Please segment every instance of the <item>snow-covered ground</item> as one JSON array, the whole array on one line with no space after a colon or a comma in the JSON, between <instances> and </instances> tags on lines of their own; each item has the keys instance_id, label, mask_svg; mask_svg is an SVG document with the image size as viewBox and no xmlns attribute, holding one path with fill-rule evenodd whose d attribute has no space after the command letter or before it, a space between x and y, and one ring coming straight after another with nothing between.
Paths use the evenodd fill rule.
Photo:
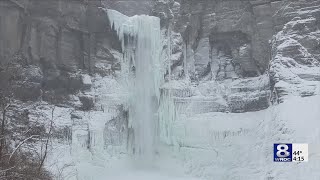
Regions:
<instances>
[{"instance_id":1,"label":"snow-covered ground","mask_svg":"<svg viewBox=\"0 0 320 180\"><path fill-rule=\"evenodd\" d=\"M184 174L182 167L180 167L173 161L168 159L164 161L162 158L155 159L154 163L150 164L146 164L142 163L137 160L133 160L130 158L125 158L123 159L111 160L108 165L104 167L92 166L92 164L83 164L78 167L80 172L78 179L81 180L106 180L110 179L115 180L128 180L135 179L148 180L152 179L157 180L184 180L182 179L189 180L199 180L201 179L191 177Z\"/></svg>"},{"instance_id":2,"label":"snow-covered ground","mask_svg":"<svg viewBox=\"0 0 320 180\"><path fill-rule=\"evenodd\" d=\"M218 179L237 179L241 180L250 179L266 179L281 180L288 179L305 180L320 180L320 174L320 110L320 96L304 97L290 97L283 103L262 111L243 113L211 113L199 114L188 117L183 117L174 123L172 138L176 144L172 146L162 145L154 160L146 165L140 159L135 160L122 149L115 147L104 148L101 144L89 149L80 145L75 140L70 144L54 143L54 149L47 164L53 171L58 173L63 171L63 179L99 180L111 179L115 180L148 179L180 180L205 179L211 180ZM303 163L273 163L273 144L278 142L293 143L309 143L309 162ZM105 127L94 126L98 132Z\"/></svg>"}]
</instances>

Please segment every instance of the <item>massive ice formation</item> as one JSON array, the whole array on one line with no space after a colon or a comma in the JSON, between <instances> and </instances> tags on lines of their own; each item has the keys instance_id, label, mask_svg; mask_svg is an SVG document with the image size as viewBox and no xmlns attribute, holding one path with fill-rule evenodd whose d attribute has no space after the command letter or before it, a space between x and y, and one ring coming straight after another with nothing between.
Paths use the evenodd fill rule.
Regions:
<instances>
[{"instance_id":1,"label":"massive ice formation","mask_svg":"<svg viewBox=\"0 0 320 180\"><path fill-rule=\"evenodd\" d=\"M157 113L160 96L160 85L163 77L160 65L160 59L162 47L161 43L160 26L160 18L144 15L128 17L114 10L107 10L110 24L114 30L116 30L120 42L121 40L123 56L121 64L121 74L124 87L128 90L129 98L128 102L129 116L129 128L133 129L132 133L128 135L132 140L132 152L145 158L151 157L155 150L157 135L157 127L158 122Z\"/></svg>"}]
</instances>

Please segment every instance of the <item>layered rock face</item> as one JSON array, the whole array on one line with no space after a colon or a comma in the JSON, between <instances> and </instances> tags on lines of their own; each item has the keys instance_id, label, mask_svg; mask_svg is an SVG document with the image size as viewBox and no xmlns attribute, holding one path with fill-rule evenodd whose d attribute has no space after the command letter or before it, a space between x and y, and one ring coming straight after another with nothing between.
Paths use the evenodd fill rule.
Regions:
<instances>
[{"instance_id":1,"label":"layered rock face","mask_svg":"<svg viewBox=\"0 0 320 180\"><path fill-rule=\"evenodd\" d=\"M219 96L226 102L228 111L237 112L260 110L269 106L268 102L283 102L283 96L290 94L305 96L317 94L317 79L319 58L318 53L318 1L259 1L255 0L247 1L191 1L158 1L154 7L153 13L162 18L162 26L173 31L170 36L172 47L172 79L178 79L190 78L191 82L198 84L214 81L220 84L220 94L213 90L215 96ZM266 75L270 78L270 82L264 81L257 77ZM245 85L248 80L254 84L255 88L250 85ZM202 96L208 96L208 94L199 92ZM293 61L298 64L292 65ZM288 69L295 69L294 72ZM285 63L282 61L290 61ZM243 84L246 88L242 88Z\"/></svg>"},{"instance_id":2,"label":"layered rock face","mask_svg":"<svg viewBox=\"0 0 320 180\"><path fill-rule=\"evenodd\" d=\"M275 5L283 4L282 7L274 16L276 24L276 28L280 30L274 37L272 41L272 59L270 65L270 75L274 89L274 92L279 99L280 103L284 101L284 97L288 95L293 95L305 97L319 94L319 75L320 71L319 60L319 20L320 14L319 7L320 3L317 1L299 1L295 2L279 2Z\"/></svg>"},{"instance_id":3,"label":"layered rock face","mask_svg":"<svg viewBox=\"0 0 320 180\"><path fill-rule=\"evenodd\" d=\"M219 107L224 106L224 108L212 109L208 112L221 111L242 112L260 110L269 107L270 89L267 79L262 76L260 78L256 78L265 73L268 67L271 53L270 40L274 33L274 28L272 16L275 10L271 6L271 2L243 1L159 1L155 6L153 13L161 17L163 27L172 30L171 37L173 54L171 57L172 65L173 79L178 79L190 78L191 82L197 84L195 89L200 91L199 95L206 99L221 99ZM205 94L201 88L207 87L206 91L213 91ZM205 82L215 82L216 84L211 83L211 87L202 84L208 84ZM213 100L212 107L218 101ZM251 86L246 83L256 84Z\"/></svg>"},{"instance_id":4,"label":"layered rock face","mask_svg":"<svg viewBox=\"0 0 320 180\"><path fill-rule=\"evenodd\" d=\"M83 1L41 1L35 0L7 1L1 1L0 7L1 31L1 44L0 49L1 64L16 63L22 66L18 72L21 77L19 81L27 81L26 85L33 93L30 95L23 93L25 87L14 87L15 94L22 100L35 100L41 96L43 100L50 101L54 98L53 103L66 103L67 95L74 94L78 91L88 89L85 80L81 73L88 74L92 74L96 73L105 75L110 74L120 66L110 51L113 47L117 48L117 39L112 39L111 31L107 23L107 16L102 10L97 7L102 5L96 1L87 2Z\"/></svg>"},{"instance_id":5,"label":"layered rock face","mask_svg":"<svg viewBox=\"0 0 320 180\"><path fill-rule=\"evenodd\" d=\"M178 1L165 3L160 1L156 6L155 13L164 14L166 25L172 24L174 32L181 33L183 39L186 44L187 54L194 57L189 57L191 63L190 68L195 65L194 69L188 69L192 73L196 73L203 76L203 70L210 62L222 69L223 64L219 64L216 59L223 59L222 61L225 65L229 61L233 61L230 68L226 67L226 71L232 67L237 69L236 75L243 77L251 77L262 73L266 70L270 56L270 50L269 41L272 37L273 33L272 11L270 3L256 4L252 1L218 1ZM166 13L161 11L162 6L169 6L170 11ZM217 69L213 69L215 75L224 74ZM212 78L224 79L227 76L214 77ZM159 6L161 12L157 12L157 6ZM215 59L215 61L211 62L210 59ZM206 51L206 55L201 51Z\"/></svg>"}]
</instances>

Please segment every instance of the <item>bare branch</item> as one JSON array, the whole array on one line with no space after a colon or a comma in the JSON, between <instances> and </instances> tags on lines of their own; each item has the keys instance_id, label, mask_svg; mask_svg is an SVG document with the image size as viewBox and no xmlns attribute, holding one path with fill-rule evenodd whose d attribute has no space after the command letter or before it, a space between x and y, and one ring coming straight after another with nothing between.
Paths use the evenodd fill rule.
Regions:
<instances>
[{"instance_id":1,"label":"bare branch","mask_svg":"<svg viewBox=\"0 0 320 180\"><path fill-rule=\"evenodd\" d=\"M24 140L18 144L18 145L11 154L8 161L10 163L12 157L21 146L27 141L34 138L39 137L39 135L33 135L29 137Z\"/></svg>"},{"instance_id":2,"label":"bare branch","mask_svg":"<svg viewBox=\"0 0 320 180\"><path fill-rule=\"evenodd\" d=\"M1 170L0 169L0 173L2 173L10 170L16 167L14 166L7 169Z\"/></svg>"},{"instance_id":3,"label":"bare branch","mask_svg":"<svg viewBox=\"0 0 320 180\"><path fill-rule=\"evenodd\" d=\"M44 156L42 158L40 163L39 168L38 170L40 171L43 165L47 155L48 151L49 140L51 139L51 135L53 127L53 123L54 115L55 106L54 105L51 113L51 115L50 128L48 133L48 137L45 144Z\"/></svg>"}]
</instances>

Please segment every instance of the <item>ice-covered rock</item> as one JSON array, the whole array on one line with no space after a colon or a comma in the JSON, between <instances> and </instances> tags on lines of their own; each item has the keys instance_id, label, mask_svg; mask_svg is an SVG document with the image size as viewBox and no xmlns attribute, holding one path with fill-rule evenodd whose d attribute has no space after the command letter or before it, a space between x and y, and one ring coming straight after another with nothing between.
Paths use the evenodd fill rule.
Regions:
<instances>
[{"instance_id":1,"label":"ice-covered rock","mask_svg":"<svg viewBox=\"0 0 320 180\"><path fill-rule=\"evenodd\" d=\"M272 51L273 57L270 66L270 73L272 81L272 86L274 86L274 92L281 102L285 100L285 96L290 95L302 96L302 97L315 95L319 93L319 83L320 63L318 47L320 43L316 40L320 37L319 31L318 16L319 11L317 7L320 5L313 1L309 1L310 5L315 5L306 7L306 4L299 2L295 2L288 4L284 10L282 18L291 18L293 13L297 16L288 21L284 24L283 29L274 36L272 43ZM279 19L281 15L277 14L276 18ZM309 12L305 10L309 8Z\"/></svg>"}]
</instances>

